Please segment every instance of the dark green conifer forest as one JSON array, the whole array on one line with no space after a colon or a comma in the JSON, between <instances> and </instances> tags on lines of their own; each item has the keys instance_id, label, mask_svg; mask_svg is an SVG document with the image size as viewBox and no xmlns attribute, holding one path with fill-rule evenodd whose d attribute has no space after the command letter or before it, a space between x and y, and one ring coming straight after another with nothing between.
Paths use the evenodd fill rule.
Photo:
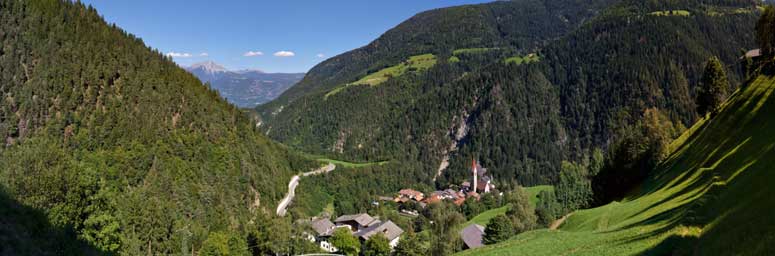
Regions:
<instances>
[{"instance_id":1,"label":"dark green conifer forest","mask_svg":"<svg viewBox=\"0 0 775 256\"><path fill-rule=\"evenodd\" d=\"M717 56L729 81L727 91L732 91L744 78L740 57L747 50L755 47L753 29L760 12L757 1L613 1L607 2L558 0L545 2L519 1L440 9L420 14L391 30L371 44L328 60L313 68L304 80L275 101L257 108L264 122L261 128L271 137L294 148L335 158L362 161L394 160L411 167L413 180L441 188L462 182L467 176L470 158L479 158L500 184L527 186L558 183L563 160L587 166L597 149L612 159L616 149L629 150L628 146L638 147L669 141L698 119L697 99L706 61ZM331 93L339 87L424 52L434 54L438 62L429 69L391 77L378 85L351 85ZM648 116L658 116L659 125L675 128L658 137L640 133ZM416 22L436 16L458 18L445 21L458 29L438 29L428 37L412 37L429 33L429 26L443 26L432 22ZM489 9L493 19L509 26L486 19L472 21L457 15L477 13L471 10ZM575 17L566 19L531 19L532 15L517 15L515 10L528 10L540 17ZM516 56L528 57L532 53L538 61L525 62L505 61ZM440 163L448 155L451 165L436 178ZM686 11L691 15L660 15L663 11L670 14L672 9ZM487 37L490 28L500 28L502 33ZM533 35L516 41L514 35ZM466 33L465 40L450 40ZM643 157L643 164L648 169L649 159ZM479 26L475 31L465 30L471 26ZM531 26L515 26L529 21ZM394 57L379 57L388 52ZM401 51L386 46L400 46Z\"/></svg>"},{"instance_id":2,"label":"dark green conifer forest","mask_svg":"<svg viewBox=\"0 0 775 256\"><path fill-rule=\"evenodd\" d=\"M287 182L293 174L317 166L264 137L255 128L255 122L162 54L147 47L142 40L104 21L95 10L82 4L56 0L19 1L3 0L0 4L0 127L0 190L3 194L3 214L20 225L0 225L0 254L82 254L65 250L72 247L64 236L83 241L98 251L136 255L148 253L165 254L199 251L210 235L219 232L245 241L254 215L265 210L273 211L276 203L287 191Z\"/></svg>"}]
</instances>

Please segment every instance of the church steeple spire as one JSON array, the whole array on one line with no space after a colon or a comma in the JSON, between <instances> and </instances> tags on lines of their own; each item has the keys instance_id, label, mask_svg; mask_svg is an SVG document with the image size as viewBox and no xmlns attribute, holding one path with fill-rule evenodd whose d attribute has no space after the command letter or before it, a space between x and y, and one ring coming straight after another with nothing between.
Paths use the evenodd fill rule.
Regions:
<instances>
[{"instance_id":1,"label":"church steeple spire","mask_svg":"<svg viewBox=\"0 0 775 256\"><path fill-rule=\"evenodd\" d=\"M478 176L477 169L476 160L472 158L472 165L473 183L473 192L477 192L478 180L477 181Z\"/></svg>"}]
</instances>

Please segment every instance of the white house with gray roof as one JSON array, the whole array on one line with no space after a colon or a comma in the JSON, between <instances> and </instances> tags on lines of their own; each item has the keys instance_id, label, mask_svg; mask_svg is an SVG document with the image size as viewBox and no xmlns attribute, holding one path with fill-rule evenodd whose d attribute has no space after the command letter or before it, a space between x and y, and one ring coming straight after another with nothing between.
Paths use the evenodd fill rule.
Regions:
<instances>
[{"instance_id":1,"label":"white house with gray roof","mask_svg":"<svg viewBox=\"0 0 775 256\"><path fill-rule=\"evenodd\" d=\"M332 223L329 219L323 218L314 218L310 221L310 225L316 235L307 236L309 240L320 245L321 248L328 252L335 252L338 250L327 241L333 234L335 229L342 228L348 228L352 233L352 235L358 237L361 241L366 241L375 235L380 234L384 235L388 240L391 248L396 247L404 231L390 220L382 221L367 214L363 213L364 214L345 215L338 217Z\"/></svg>"},{"instance_id":2,"label":"white house with gray roof","mask_svg":"<svg viewBox=\"0 0 775 256\"><path fill-rule=\"evenodd\" d=\"M328 240L332 235L336 227L329 219L325 218L313 218L310 222L310 226L313 230L315 234L308 234L308 240L319 245L321 249L331 253L336 252L338 249L333 246Z\"/></svg>"}]
</instances>

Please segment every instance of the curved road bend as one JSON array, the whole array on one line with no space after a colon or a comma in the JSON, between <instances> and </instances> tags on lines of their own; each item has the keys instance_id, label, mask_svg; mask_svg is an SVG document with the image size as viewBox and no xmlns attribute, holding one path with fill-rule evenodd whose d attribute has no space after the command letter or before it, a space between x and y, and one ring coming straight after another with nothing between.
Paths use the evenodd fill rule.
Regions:
<instances>
[{"instance_id":1,"label":"curved road bend","mask_svg":"<svg viewBox=\"0 0 775 256\"><path fill-rule=\"evenodd\" d=\"M275 213L279 216L283 216L286 214L287 208L290 204L295 196L295 190L299 183L300 176L298 175L293 176L288 185L288 192L284 198L280 202ZM334 170L337 167L333 164L329 163L329 164L316 170L300 174L304 177L314 175L323 174Z\"/></svg>"}]
</instances>

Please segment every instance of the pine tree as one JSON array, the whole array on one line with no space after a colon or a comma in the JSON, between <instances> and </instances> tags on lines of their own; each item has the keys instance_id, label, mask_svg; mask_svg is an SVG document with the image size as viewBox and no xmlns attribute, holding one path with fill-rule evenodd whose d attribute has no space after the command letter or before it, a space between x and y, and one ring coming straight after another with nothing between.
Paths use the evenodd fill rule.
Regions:
<instances>
[{"instance_id":1,"label":"pine tree","mask_svg":"<svg viewBox=\"0 0 775 256\"><path fill-rule=\"evenodd\" d=\"M717 57L714 56L709 59L706 65L702 78L701 78L699 90L697 96L697 105L699 114L704 115L710 112L710 113L714 114L718 109L725 99L727 95L727 90L729 83L726 74L720 61Z\"/></svg>"}]
</instances>

